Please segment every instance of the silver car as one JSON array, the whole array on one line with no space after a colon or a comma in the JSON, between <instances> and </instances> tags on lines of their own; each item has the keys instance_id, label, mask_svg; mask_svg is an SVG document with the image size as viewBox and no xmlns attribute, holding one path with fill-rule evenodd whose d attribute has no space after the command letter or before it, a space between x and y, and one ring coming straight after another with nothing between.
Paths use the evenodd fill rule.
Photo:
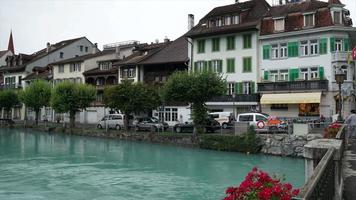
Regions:
<instances>
[{"instance_id":1,"label":"silver car","mask_svg":"<svg viewBox=\"0 0 356 200\"><path fill-rule=\"evenodd\" d=\"M110 114L108 115L107 115L100 120L97 125L97 128L101 129L104 128L116 129L119 130L123 128L124 126L124 115L122 114Z\"/></svg>"}]
</instances>

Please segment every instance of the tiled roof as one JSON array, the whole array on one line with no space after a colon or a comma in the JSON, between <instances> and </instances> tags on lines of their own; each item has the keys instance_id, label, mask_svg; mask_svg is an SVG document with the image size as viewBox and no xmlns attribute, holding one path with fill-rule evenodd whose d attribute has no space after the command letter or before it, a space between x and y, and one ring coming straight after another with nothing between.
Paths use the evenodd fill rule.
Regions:
<instances>
[{"instance_id":1,"label":"tiled roof","mask_svg":"<svg viewBox=\"0 0 356 200\"><path fill-rule=\"evenodd\" d=\"M8 52L10 50L3 50L5 51L0 51L0 58Z\"/></svg>"},{"instance_id":2,"label":"tiled roof","mask_svg":"<svg viewBox=\"0 0 356 200\"><path fill-rule=\"evenodd\" d=\"M55 65L71 63L76 62L81 62L91 58L97 57L109 54L111 54L115 53L115 50L106 50L93 54L88 54L76 57L71 58L64 60L52 63L51 64L51 65Z\"/></svg>"},{"instance_id":3,"label":"tiled roof","mask_svg":"<svg viewBox=\"0 0 356 200\"><path fill-rule=\"evenodd\" d=\"M176 63L185 62L189 60L188 55L188 44L187 39L183 36L182 36L171 43L158 52L144 60L139 63L142 64L149 64L168 63Z\"/></svg>"},{"instance_id":4,"label":"tiled roof","mask_svg":"<svg viewBox=\"0 0 356 200\"><path fill-rule=\"evenodd\" d=\"M114 67L108 70L100 70L99 68L95 68L82 73L85 76L89 76L104 75L116 75L118 74L118 70L117 67Z\"/></svg>"},{"instance_id":5,"label":"tiled roof","mask_svg":"<svg viewBox=\"0 0 356 200\"><path fill-rule=\"evenodd\" d=\"M251 0L245 2L228 5L215 8L206 15L200 20L198 24L184 35L188 37L193 38L204 36L209 36L219 34L224 34L235 33L240 31L253 30L257 30L260 20L270 7L270 5L264 0ZM240 17L241 22L238 24L219 26L221 27L207 27L208 21L213 18L218 17L222 17L228 15L232 15L237 13Z\"/></svg>"},{"instance_id":6,"label":"tiled roof","mask_svg":"<svg viewBox=\"0 0 356 200\"><path fill-rule=\"evenodd\" d=\"M312 0L308 1L304 1L297 3L292 3L276 6L271 7L269 11L266 13L264 17L280 17L285 16L291 13L300 13L314 11L320 8L328 7L329 4L326 2L324 2L316 0Z\"/></svg>"},{"instance_id":7,"label":"tiled roof","mask_svg":"<svg viewBox=\"0 0 356 200\"><path fill-rule=\"evenodd\" d=\"M42 72L34 72L30 74L21 80L35 80L37 79L50 80L52 79L52 75L50 71L48 70L46 70Z\"/></svg>"}]
</instances>

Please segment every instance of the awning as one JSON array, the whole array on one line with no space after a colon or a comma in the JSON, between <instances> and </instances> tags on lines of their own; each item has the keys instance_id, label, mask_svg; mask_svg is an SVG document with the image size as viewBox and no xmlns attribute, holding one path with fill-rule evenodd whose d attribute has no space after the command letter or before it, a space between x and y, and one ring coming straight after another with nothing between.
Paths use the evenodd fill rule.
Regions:
<instances>
[{"instance_id":1,"label":"awning","mask_svg":"<svg viewBox=\"0 0 356 200\"><path fill-rule=\"evenodd\" d=\"M260 99L261 104L291 104L310 103L320 103L321 96L321 92L316 92L318 93L293 93L273 94L263 94L261 100Z\"/></svg>"}]
</instances>

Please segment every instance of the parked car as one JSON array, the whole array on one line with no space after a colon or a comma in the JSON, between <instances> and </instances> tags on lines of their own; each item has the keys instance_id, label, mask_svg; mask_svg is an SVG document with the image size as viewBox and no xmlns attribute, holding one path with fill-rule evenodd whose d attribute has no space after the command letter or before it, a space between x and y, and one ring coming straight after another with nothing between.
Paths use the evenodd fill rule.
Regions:
<instances>
[{"instance_id":1,"label":"parked car","mask_svg":"<svg viewBox=\"0 0 356 200\"><path fill-rule=\"evenodd\" d=\"M145 130L162 130L162 128L165 130L167 130L169 127L168 123L164 122L160 122L157 118L151 117L139 117L141 118L136 118L133 122L133 126L134 126L136 131Z\"/></svg>"},{"instance_id":2,"label":"parked car","mask_svg":"<svg viewBox=\"0 0 356 200\"><path fill-rule=\"evenodd\" d=\"M265 113L252 112L250 113L242 113L238 115L236 121L239 122L248 122L250 126L254 126L256 131L259 132L277 131L281 131L279 130L283 128L282 127L283 122L276 117L272 116L269 116L269 115Z\"/></svg>"},{"instance_id":3,"label":"parked car","mask_svg":"<svg viewBox=\"0 0 356 200\"><path fill-rule=\"evenodd\" d=\"M208 114L209 116L210 117L219 122L220 126L222 126L222 128L226 129L233 126L232 122L234 121L234 118L232 113L230 112L213 112Z\"/></svg>"},{"instance_id":4,"label":"parked car","mask_svg":"<svg viewBox=\"0 0 356 200\"><path fill-rule=\"evenodd\" d=\"M97 127L97 128L101 129L106 127L110 129L114 128L118 130L122 129L124 126L124 115L122 114L110 114L105 116L98 122Z\"/></svg>"},{"instance_id":5,"label":"parked car","mask_svg":"<svg viewBox=\"0 0 356 200\"><path fill-rule=\"evenodd\" d=\"M192 122L188 122L184 123L176 124L173 128L174 131L178 133L188 132L193 132L194 130L194 123ZM213 119L207 119L206 126L205 124L204 130L205 128L204 132L215 132L215 131L220 129L220 123L217 121Z\"/></svg>"}]
</instances>

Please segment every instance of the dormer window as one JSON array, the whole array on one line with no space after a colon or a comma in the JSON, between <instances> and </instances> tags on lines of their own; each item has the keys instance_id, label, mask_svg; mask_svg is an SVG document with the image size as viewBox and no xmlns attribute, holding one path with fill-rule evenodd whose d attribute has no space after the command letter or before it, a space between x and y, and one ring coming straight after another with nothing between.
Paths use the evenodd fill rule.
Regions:
<instances>
[{"instance_id":1,"label":"dormer window","mask_svg":"<svg viewBox=\"0 0 356 200\"><path fill-rule=\"evenodd\" d=\"M274 22L274 30L277 31L284 31L285 27L285 23L284 18L278 18L280 19L275 19Z\"/></svg>"},{"instance_id":2,"label":"dormer window","mask_svg":"<svg viewBox=\"0 0 356 200\"><path fill-rule=\"evenodd\" d=\"M334 11L333 14L333 18L334 24L341 24L341 20L342 16L341 18L341 12L339 11Z\"/></svg>"},{"instance_id":3,"label":"dormer window","mask_svg":"<svg viewBox=\"0 0 356 200\"><path fill-rule=\"evenodd\" d=\"M222 20L223 19L219 18L217 19L216 20L216 26L220 27L220 26L224 25L222 24Z\"/></svg>"},{"instance_id":4,"label":"dormer window","mask_svg":"<svg viewBox=\"0 0 356 200\"><path fill-rule=\"evenodd\" d=\"M309 13L311 14L305 14L304 17L304 27L313 27L315 24L315 17L314 13Z\"/></svg>"},{"instance_id":5,"label":"dormer window","mask_svg":"<svg viewBox=\"0 0 356 200\"><path fill-rule=\"evenodd\" d=\"M101 62L100 65L101 70L109 70L110 68L110 63L108 62Z\"/></svg>"},{"instance_id":6,"label":"dormer window","mask_svg":"<svg viewBox=\"0 0 356 200\"><path fill-rule=\"evenodd\" d=\"M227 16L226 18L225 16L225 25L231 25L231 16Z\"/></svg>"},{"instance_id":7,"label":"dormer window","mask_svg":"<svg viewBox=\"0 0 356 200\"><path fill-rule=\"evenodd\" d=\"M232 17L232 24L239 24L240 23L240 19L239 15L236 15Z\"/></svg>"}]
</instances>

